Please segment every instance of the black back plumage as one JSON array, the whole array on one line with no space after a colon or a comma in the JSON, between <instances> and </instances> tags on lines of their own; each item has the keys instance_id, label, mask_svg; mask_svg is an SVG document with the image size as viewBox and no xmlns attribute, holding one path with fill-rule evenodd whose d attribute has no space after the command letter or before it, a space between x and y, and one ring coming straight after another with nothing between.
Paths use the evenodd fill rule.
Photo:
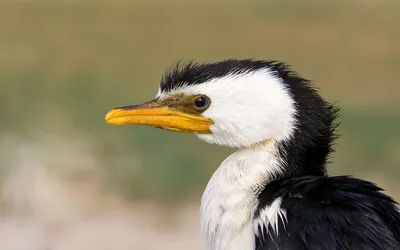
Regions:
<instances>
[{"instance_id":1,"label":"black back plumage","mask_svg":"<svg viewBox=\"0 0 400 250\"><path fill-rule=\"evenodd\" d=\"M299 250L304 249L355 250L400 249L400 216L395 203L390 197L382 193L380 188L369 182L346 176L331 177L321 176L303 176L292 178L275 180L268 184L259 195L260 203L255 213L255 220L259 216L261 210L270 205L272 201L278 197L282 197L281 209L286 210L287 222L279 221L278 229L279 235L275 234L272 228L259 228L260 231L267 232L256 238L256 250Z\"/></svg>"}]
</instances>

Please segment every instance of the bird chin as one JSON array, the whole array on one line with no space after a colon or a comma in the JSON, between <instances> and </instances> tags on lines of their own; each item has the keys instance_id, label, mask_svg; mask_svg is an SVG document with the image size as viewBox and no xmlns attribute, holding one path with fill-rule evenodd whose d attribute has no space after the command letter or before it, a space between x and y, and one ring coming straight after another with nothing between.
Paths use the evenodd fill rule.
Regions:
<instances>
[{"instance_id":1,"label":"bird chin","mask_svg":"<svg viewBox=\"0 0 400 250\"><path fill-rule=\"evenodd\" d=\"M209 134L195 133L196 136L201 140L206 142L206 143L229 147L234 148L238 148L240 147L231 141L227 140L217 135L211 133Z\"/></svg>"}]
</instances>

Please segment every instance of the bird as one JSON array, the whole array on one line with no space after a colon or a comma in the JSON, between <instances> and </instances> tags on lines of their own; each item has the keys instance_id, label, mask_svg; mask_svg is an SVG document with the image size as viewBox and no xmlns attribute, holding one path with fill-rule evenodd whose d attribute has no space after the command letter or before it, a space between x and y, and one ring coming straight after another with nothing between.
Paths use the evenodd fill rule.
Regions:
<instances>
[{"instance_id":1,"label":"bird","mask_svg":"<svg viewBox=\"0 0 400 250\"><path fill-rule=\"evenodd\" d=\"M331 250L352 249L368 250L383 249L400 249L400 217L397 202L374 183L348 175L329 176L326 168L336 145L339 110L336 104L329 103L322 97L312 81L303 77L287 64L281 61L250 59L229 59L221 61L204 63L196 61L180 62L169 68L161 78L157 94L151 101L111 109L105 116L106 123L114 125L138 124L151 126L169 131L189 133L208 143L235 148L236 152L227 157L216 170L209 181L201 198L200 215L200 225L206 249L211 250L284 250L327 249Z\"/></svg>"}]
</instances>

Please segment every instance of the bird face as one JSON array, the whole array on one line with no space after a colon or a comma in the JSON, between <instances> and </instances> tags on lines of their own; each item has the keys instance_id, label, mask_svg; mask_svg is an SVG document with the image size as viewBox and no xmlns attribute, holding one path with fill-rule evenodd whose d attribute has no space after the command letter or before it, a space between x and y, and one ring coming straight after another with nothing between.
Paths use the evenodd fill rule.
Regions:
<instances>
[{"instance_id":1,"label":"bird face","mask_svg":"<svg viewBox=\"0 0 400 250\"><path fill-rule=\"evenodd\" d=\"M239 64L235 61L218 70L219 64L191 65L177 69L165 77L162 82L156 98L152 101L137 105L120 107L112 110L106 115L106 123L118 125L133 124L140 124L149 125L173 131L193 133L206 142L233 147L247 147L271 139L279 140L289 138L293 131L295 122L295 114L294 101L282 79L275 75L273 71L266 67L249 68L248 64Z\"/></svg>"},{"instance_id":2,"label":"bird face","mask_svg":"<svg viewBox=\"0 0 400 250\"><path fill-rule=\"evenodd\" d=\"M159 128L178 132L197 133L207 134L211 133L210 127L213 123L212 120L201 115L202 112L210 106L210 101L207 96L199 95L184 95L180 92L175 94L171 94L163 98L158 97L151 101L140 104L120 107L114 109L109 112L106 117L106 122L109 124L119 125L134 124L140 124L154 126Z\"/></svg>"}]
</instances>

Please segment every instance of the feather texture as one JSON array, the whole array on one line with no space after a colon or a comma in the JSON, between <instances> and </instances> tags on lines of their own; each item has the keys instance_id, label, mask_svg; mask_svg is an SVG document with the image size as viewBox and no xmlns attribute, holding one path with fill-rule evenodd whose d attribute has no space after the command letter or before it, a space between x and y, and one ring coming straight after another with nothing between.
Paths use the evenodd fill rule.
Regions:
<instances>
[{"instance_id":1,"label":"feather texture","mask_svg":"<svg viewBox=\"0 0 400 250\"><path fill-rule=\"evenodd\" d=\"M212 177L202 197L201 222L207 248L211 250L277 250L326 249L331 250L352 249L369 250L400 249L400 216L395 202L373 183L346 176L328 177L326 173L326 165L336 139L337 120L339 109L322 98L309 80L303 78L289 68L286 64L275 61L247 60L229 60L204 64L193 62L186 64L178 64L164 74L156 98L162 99L171 95L207 95L212 103L201 115L213 120L214 124L210 128L211 134L196 136L210 143L241 148L225 160Z\"/></svg>"},{"instance_id":2,"label":"feather texture","mask_svg":"<svg viewBox=\"0 0 400 250\"><path fill-rule=\"evenodd\" d=\"M254 216L255 220L263 215L262 211L266 206L270 206L272 201L278 197L282 200L280 206L286 213L287 221L286 226L281 220L278 224L279 235L267 230L270 225L266 224L259 226L258 230L265 230L268 234L259 234L256 238L256 250L264 250L283 249L287 250L308 249L325 249L329 250L354 249L367 250L400 249L400 216L395 202L388 196L382 193L380 188L373 183L346 176L331 177L321 176L303 176L294 178L276 180L268 184L258 197L260 202Z\"/></svg>"}]
</instances>

